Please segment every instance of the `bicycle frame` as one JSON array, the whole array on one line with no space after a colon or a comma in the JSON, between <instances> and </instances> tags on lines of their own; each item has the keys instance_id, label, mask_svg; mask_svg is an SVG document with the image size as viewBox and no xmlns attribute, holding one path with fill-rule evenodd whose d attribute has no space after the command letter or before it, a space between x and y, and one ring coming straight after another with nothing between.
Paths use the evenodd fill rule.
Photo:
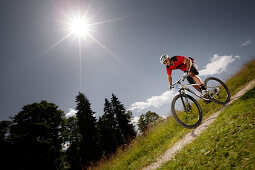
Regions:
<instances>
[{"instance_id":1,"label":"bicycle frame","mask_svg":"<svg viewBox=\"0 0 255 170\"><path fill-rule=\"evenodd\" d=\"M181 78L176 82L172 85L175 86L177 84L179 84L179 87L176 87L180 89L179 92L179 93L184 94L186 94L185 90L186 91L188 91L198 97L204 100L209 101L216 95L218 94L219 90L218 88L216 92L213 96L210 96L209 94L209 98L205 98L200 95L189 88L187 87L189 86L200 85L198 84L182 84L180 83L186 79L186 77L183 77ZM209 87L207 88L211 88L213 87Z\"/></svg>"},{"instance_id":2,"label":"bicycle frame","mask_svg":"<svg viewBox=\"0 0 255 170\"><path fill-rule=\"evenodd\" d=\"M230 101L230 93L226 85L220 79L213 77L209 77L205 79L204 84L206 91L203 91L203 96L190 89L190 86L196 86L200 84L189 84L181 83L188 77L184 76L172 85L174 86L172 87L177 87L179 90L179 94L174 97L172 101L171 108L172 114L175 120L182 126L189 129L195 128L201 124L203 115L202 110L200 106L200 104L197 99L202 99L207 104L211 102L212 101L218 104L220 104L224 105ZM193 95L197 96L197 98L196 99ZM223 96L225 92L226 94L227 95ZM222 98L224 100L218 100ZM188 94L188 92L190 93L192 94Z\"/></svg>"}]
</instances>

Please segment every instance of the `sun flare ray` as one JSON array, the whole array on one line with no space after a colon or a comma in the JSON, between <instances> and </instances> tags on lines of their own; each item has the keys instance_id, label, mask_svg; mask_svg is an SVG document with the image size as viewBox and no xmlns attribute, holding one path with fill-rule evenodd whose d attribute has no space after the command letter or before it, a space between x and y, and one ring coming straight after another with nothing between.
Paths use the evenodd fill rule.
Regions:
<instances>
[{"instance_id":1,"label":"sun flare ray","mask_svg":"<svg viewBox=\"0 0 255 170\"><path fill-rule=\"evenodd\" d=\"M79 72L80 70L80 88L82 92L82 57L81 44L81 39L79 36L79 65L80 63L79 67L80 65L79 70L80 68Z\"/></svg>"},{"instance_id":2,"label":"sun flare ray","mask_svg":"<svg viewBox=\"0 0 255 170\"><path fill-rule=\"evenodd\" d=\"M108 48L99 41L93 36L90 34L87 35L91 38L98 44L103 48L109 53L117 59L120 60L120 57L119 57Z\"/></svg>"},{"instance_id":3,"label":"sun flare ray","mask_svg":"<svg viewBox=\"0 0 255 170\"><path fill-rule=\"evenodd\" d=\"M122 60L121 59L120 57L113 52L98 40L93 36L90 34L87 35L92 39L103 48L109 53L113 56L116 58L114 59L116 59L123 64L127 66L127 68L131 69L129 70L134 70L132 67Z\"/></svg>"},{"instance_id":4,"label":"sun flare ray","mask_svg":"<svg viewBox=\"0 0 255 170\"><path fill-rule=\"evenodd\" d=\"M40 57L44 55L49 52L49 51L57 46L72 34L70 33L68 34L57 42L57 43L54 44L43 52L40 56Z\"/></svg>"},{"instance_id":5,"label":"sun flare ray","mask_svg":"<svg viewBox=\"0 0 255 170\"><path fill-rule=\"evenodd\" d=\"M91 24L91 26L103 24L112 22L119 21L125 19L130 18L130 16L125 16L123 17L115 18L108 20L96 22Z\"/></svg>"},{"instance_id":6,"label":"sun flare ray","mask_svg":"<svg viewBox=\"0 0 255 170\"><path fill-rule=\"evenodd\" d=\"M65 26L63 28L58 31L65 32L66 32L66 35L61 39L51 46L40 55L41 56L45 55L47 53L51 50L55 48L61 43L69 37L72 37L71 44L76 40L78 41L78 46L79 68L79 82L81 92L83 87L82 81L84 68L83 70L82 66L83 68L84 58L81 56L83 55L82 51L84 47L89 40L96 43L108 53L116 59L121 63L125 65L130 69L133 70L132 68L108 47L97 39L92 33L97 32L94 30L94 26L97 26L101 24L109 23L122 20L125 19L129 18L132 16L127 16L100 21L94 22L93 21L100 10L94 11L95 12L93 16L88 17L89 15L89 9L91 8L93 0L91 0L88 4L84 13L83 14L78 3L77 6L76 10L74 10L72 5L70 5L68 1L65 9L63 8L62 10L53 5L54 9L60 14L61 18L59 21L60 24Z\"/></svg>"}]
</instances>

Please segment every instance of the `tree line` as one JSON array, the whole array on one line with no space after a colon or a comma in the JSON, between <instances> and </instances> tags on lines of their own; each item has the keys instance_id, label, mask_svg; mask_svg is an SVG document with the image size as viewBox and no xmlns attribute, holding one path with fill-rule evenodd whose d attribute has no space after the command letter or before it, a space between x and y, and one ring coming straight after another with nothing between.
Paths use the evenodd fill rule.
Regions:
<instances>
[{"instance_id":1,"label":"tree line","mask_svg":"<svg viewBox=\"0 0 255 170\"><path fill-rule=\"evenodd\" d=\"M124 106L114 94L109 100L105 98L104 110L104 114L97 120L88 99L83 93L79 92L75 99L77 112L75 116L66 118L64 112L58 109L57 105L46 101L25 105L20 112L9 120L0 122L0 157L2 164L1 166L10 169L25 169L23 170L45 169L49 170L54 169L86 169L92 163L100 159L104 156L108 156L116 152L117 148L129 143L132 139L136 137L136 131L134 126L131 122L132 112L126 110Z\"/></svg>"},{"instance_id":2,"label":"tree line","mask_svg":"<svg viewBox=\"0 0 255 170\"><path fill-rule=\"evenodd\" d=\"M97 120L95 117L95 112L92 111L90 102L84 94L79 92L75 99L77 114L67 118L62 110L59 110L57 105L46 101L25 105L20 112L9 120L0 122L0 158L2 163L2 167L6 167L9 169L22 169L26 170L43 169L51 170L60 169L70 169L72 170L85 169L93 163L116 152L118 148L123 146L135 138L137 133L134 126L131 122L132 116L132 112L126 110L124 106L113 93L110 99L105 99L103 115ZM157 123L157 121L162 119L159 115L154 112L149 111L141 115L137 123L139 132L142 134L150 127Z\"/></svg>"}]
</instances>

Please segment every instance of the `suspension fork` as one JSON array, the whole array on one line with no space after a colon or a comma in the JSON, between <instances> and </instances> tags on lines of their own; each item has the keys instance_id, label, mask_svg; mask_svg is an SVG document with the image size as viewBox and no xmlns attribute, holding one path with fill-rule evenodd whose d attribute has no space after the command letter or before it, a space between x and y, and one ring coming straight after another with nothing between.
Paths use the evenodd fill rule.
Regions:
<instances>
[{"instance_id":1,"label":"suspension fork","mask_svg":"<svg viewBox=\"0 0 255 170\"><path fill-rule=\"evenodd\" d=\"M187 112L191 110L191 108L190 103L189 103L185 92L184 89L180 89L179 92L179 93L184 94L185 97L184 97L187 104L187 107L185 104L183 97L181 97L182 102L185 112Z\"/></svg>"}]
</instances>

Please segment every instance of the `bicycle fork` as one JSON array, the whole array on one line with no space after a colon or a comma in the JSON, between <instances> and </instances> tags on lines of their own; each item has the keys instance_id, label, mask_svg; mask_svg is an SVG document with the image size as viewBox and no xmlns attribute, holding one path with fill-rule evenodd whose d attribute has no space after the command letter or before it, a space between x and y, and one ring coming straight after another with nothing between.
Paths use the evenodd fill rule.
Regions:
<instances>
[{"instance_id":1,"label":"bicycle fork","mask_svg":"<svg viewBox=\"0 0 255 170\"><path fill-rule=\"evenodd\" d=\"M189 103L185 93L182 91L184 90L181 90L179 91L182 95L183 93L185 97L181 97L181 99L184 109L186 113L191 110L191 106L190 103ZM187 104L185 104L186 101ZM183 99L184 98L186 99Z\"/></svg>"}]
</instances>

